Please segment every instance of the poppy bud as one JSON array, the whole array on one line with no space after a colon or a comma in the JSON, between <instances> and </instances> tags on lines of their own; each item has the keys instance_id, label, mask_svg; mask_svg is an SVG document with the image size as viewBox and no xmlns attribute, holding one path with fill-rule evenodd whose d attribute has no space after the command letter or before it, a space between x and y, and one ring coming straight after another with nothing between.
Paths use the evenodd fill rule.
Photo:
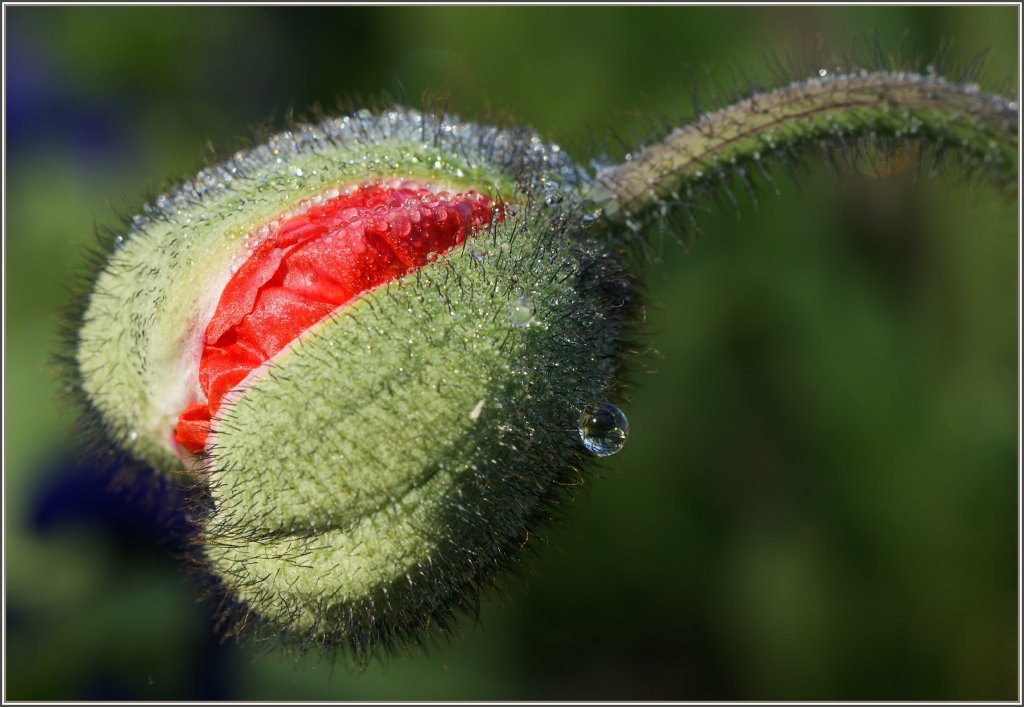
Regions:
<instances>
[{"instance_id":1,"label":"poppy bud","mask_svg":"<svg viewBox=\"0 0 1024 707\"><path fill-rule=\"evenodd\" d=\"M615 452L625 439L626 419L608 401L615 398L635 305L634 285L620 254L592 229L591 205L581 202L577 168L560 150L527 131L478 126L401 109L376 115L365 112L295 128L208 170L143 209L100 267L77 334L77 383L109 439L149 466L202 487L208 500L197 522L198 556L226 600L228 631L248 627L309 643L346 646L359 656L413 639L475 601L480 589L508 565L570 486L577 485L585 458Z\"/></svg>"},{"instance_id":2,"label":"poppy bud","mask_svg":"<svg viewBox=\"0 0 1024 707\"><path fill-rule=\"evenodd\" d=\"M589 176L530 131L485 127L403 110L351 116L298 127L202 173L143 209L98 269L74 336L75 386L104 435L141 462L203 490L197 519L197 556L223 601L229 632L251 627L308 645L347 646L359 657L413 639L475 602L480 589L506 567L579 476L585 458L612 454L623 446L629 423L614 404L637 302L615 227L638 232L714 193L734 202L730 178L752 191L772 181L762 164L821 147L906 141L939 157L954 147L965 164L1016 188L1018 103L930 75L861 71L816 77L745 99L674 130L618 165L605 165Z\"/></svg>"}]
</instances>

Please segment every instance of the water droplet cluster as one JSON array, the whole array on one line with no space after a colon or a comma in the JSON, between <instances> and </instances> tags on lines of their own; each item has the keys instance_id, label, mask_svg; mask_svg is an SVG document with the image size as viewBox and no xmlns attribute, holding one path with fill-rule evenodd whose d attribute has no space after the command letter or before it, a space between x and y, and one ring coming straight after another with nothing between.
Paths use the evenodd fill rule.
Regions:
<instances>
[{"instance_id":1,"label":"water droplet cluster","mask_svg":"<svg viewBox=\"0 0 1024 707\"><path fill-rule=\"evenodd\" d=\"M436 192L460 193L474 188L502 201L527 203L526 194L559 188L569 194L580 182L580 169L560 150L525 128L506 129L460 122L450 116L398 109L379 114L362 111L281 132L253 149L238 152L223 163L201 170L194 178L145 205L115 242L107 264L97 274L79 333L77 359L81 389L111 437L134 456L167 473L178 473L182 463L172 431L177 414L204 395L195 381L202 333L226 284L253 252L288 220L372 180L399 189L408 181ZM128 428L138 428L138 437L129 439ZM112 344L110 332L121 332ZM399 218L392 228L404 229ZM491 242L495 253L501 244Z\"/></svg>"}]
</instances>

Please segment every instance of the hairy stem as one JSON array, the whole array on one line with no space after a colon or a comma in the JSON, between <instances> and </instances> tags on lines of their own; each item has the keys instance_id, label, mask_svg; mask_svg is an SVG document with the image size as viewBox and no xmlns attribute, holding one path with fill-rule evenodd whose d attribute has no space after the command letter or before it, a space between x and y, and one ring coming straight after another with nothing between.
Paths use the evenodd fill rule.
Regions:
<instances>
[{"instance_id":1,"label":"hairy stem","mask_svg":"<svg viewBox=\"0 0 1024 707\"><path fill-rule=\"evenodd\" d=\"M862 72L803 80L767 93L757 94L672 131L664 139L627 158L624 163L599 170L593 183L591 198L609 213L624 217L641 214L666 201L679 201L689 190L703 182L730 176L731 167L755 163L774 154L796 154L799 147L819 145L843 150L849 141L861 138L916 139L940 149L956 149L969 163L980 165L1004 179L1016 179L1018 154L1018 105L1014 101L981 92L975 84L954 84L940 77L912 73Z\"/></svg>"}]
</instances>

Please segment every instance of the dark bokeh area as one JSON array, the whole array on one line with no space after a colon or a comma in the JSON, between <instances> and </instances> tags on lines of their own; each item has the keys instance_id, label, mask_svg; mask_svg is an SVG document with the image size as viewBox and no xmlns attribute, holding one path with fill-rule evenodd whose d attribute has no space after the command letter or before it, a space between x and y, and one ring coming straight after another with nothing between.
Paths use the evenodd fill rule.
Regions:
<instances>
[{"instance_id":1,"label":"dark bokeh area","mask_svg":"<svg viewBox=\"0 0 1024 707\"><path fill-rule=\"evenodd\" d=\"M665 241L659 262L646 265L648 354L637 364L630 399L617 401L630 418L631 436L623 452L598 465L566 522L551 529L516 577L506 578L451 638L358 672L348 666L218 639L213 614L177 557L186 550L177 489L143 483L111 493L110 474L77 457L69 433L73 412L51 367L61 309L77 295L69 285L98 229L114 228L146 198L201 165L211 151L227 155L256 133L319 105L325 112L384 91L408 103L443 95L451 111L476 120L495 114L527 122L586 164L597 154L621 154L666 119L686 115L712 83L731 90L737 68L764 81L771 50L801 67L844 64L873 31L900 62L927 64L944 45L953 64L989 50L982 88L1005 91L1017 84L1017 7L525 8L7 7L5 70L7 90L5 464L7 699L827 699L1010 700L1018 696L1017 198L951 172L917 185L904 174L880 179L871 169L813 170L797 187L783 178L780 195L702 210L701 231L684 246Z\"/></svg>"}]
</instances>

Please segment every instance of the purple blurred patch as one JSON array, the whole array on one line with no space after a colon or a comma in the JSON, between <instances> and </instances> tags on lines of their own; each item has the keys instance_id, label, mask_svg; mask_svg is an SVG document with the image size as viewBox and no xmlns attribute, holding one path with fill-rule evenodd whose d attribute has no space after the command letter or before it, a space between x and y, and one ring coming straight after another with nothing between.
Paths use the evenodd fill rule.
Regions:
<instances>
[{"instance_id":1,"label":"purple blurred patch","mask_svg":"<svg viewBox=\"0 0 1024 707\"><path fill-rule=\"evenodd\" d=\"M126 96L92 96L78 88L47 49L44 41L19 22L8 26L5 61L7 140L7 157L12 160L24 159L36 152L64 154L93 168L123 163L132 152L130 140L133 132L120 114L124 112Z\"/></svg>"}]
</instances>

